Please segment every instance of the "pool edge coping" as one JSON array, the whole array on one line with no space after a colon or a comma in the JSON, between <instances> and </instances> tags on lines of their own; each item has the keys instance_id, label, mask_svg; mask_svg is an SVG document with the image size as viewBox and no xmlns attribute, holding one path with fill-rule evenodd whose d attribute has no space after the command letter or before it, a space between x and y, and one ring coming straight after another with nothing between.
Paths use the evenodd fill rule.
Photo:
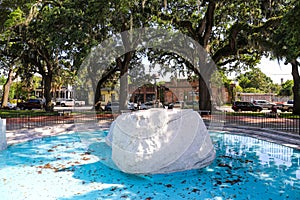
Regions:
<instances>
[{"instance_id":1,"label":"pool edge coping","mask_svg":"<svg viewBox=\"0 0 300 200\"><path fill-rule=\"evenodd\" d=\"M260 128L245 126L240 126L238 127L234 126L226 125L222 127L214 127L209 131L223 131L228 132L239 135L244 135L271 142L279 144L299 150L300 150L300 136L290 133L264 128Z\"/></svg>"}]
</instances>

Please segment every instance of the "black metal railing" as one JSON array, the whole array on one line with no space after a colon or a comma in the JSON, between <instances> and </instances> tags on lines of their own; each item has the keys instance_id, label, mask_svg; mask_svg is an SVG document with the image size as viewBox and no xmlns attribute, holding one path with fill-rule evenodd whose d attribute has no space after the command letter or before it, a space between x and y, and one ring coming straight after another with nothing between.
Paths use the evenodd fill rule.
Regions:
<instances>
[{"instance_id":1,"label":"black metal railing","mask_svg":"<svg viewBox=\"0 0 300 200\"><path fill-rule=\"evenodd\" d=\"M216 112L211 115L202 117L212 123L219 124L227 126L234 126L238 127L243 126L270 129L278 131L288 132L298 134L300 135L300 120L299 116L293 115L290 113L281 113L277 116L273 115L269 115L269 113L263 113L243 112L239 112L241 113L235 112L236 113L228 112Z\"/></svg>"},{"instance_id":2,"label":"black metal railing","mask_svg":"<svg viewBox=\"0 0 300 200\"><path fill-rule=\"evenodd\" d=\"M113 120L115 116L111 114L107 114L105 113L101 114L97 114L94 112L83 111L85 112L67 113L51 113L51 115L37 115L33 113L28 113L24 114L20 113L11 114L8 116L1 116L1 118L6 119L6 130L30 129L47 126L50 126L62 124L85 123L94 123L109 122Z\"/></svg>"},{"instance_id":3,"label":"black metal railing","mask_svg":"<svg viewBox=\"0 0 300 200\"><path fill-rule=\"evenodd\" d=\"M202 118L211 124L240 127L241 126L253 127L270 129L274 130L294 133L300 135L300 120L299 116L296 116L289 113L281 113L277 118L268 116L266 113L240 112L213 112L212 114L204 115ZM51 113L48 117L47 115L38 116L35 114L27 113L25 114L21 113L17 113L14 115L10 114L9 117L1 116L1 118L6 118L6 129L8 130L29 129L46 126L50 126L62 124L83 123L109 123L113 121L118 115L117 114L103 113L96 113L93 111L83 111L79 112L77 111L68 113L70 112L63 113L59 112L55 113Z\"/></svg>"}]
</instances>

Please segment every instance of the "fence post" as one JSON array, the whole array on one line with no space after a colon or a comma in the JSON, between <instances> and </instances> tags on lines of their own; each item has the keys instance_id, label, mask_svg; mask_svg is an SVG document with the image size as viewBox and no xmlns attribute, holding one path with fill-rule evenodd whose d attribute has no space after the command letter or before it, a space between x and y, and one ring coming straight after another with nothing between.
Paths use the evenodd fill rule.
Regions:
<instances>
[{"instance_id":1,"label":"fence post","mask_svg":"<svg viewBox=\"0 0 300 200\"><path fill-rule=\"evenodd\" d=\"M298 121L298 133L300 136L300 116L299 114Z\"/></svg>"},{"instance_id":2,"label":"fence post","mask_svg":"<svg viewBox=\"0 0 300 200\"><path fill-rule=\"evenodd\" d=\"M6 131L6 119L1 119L0 117L0 151L6 149L7 147Z\"/></svg>"}]
</instances>

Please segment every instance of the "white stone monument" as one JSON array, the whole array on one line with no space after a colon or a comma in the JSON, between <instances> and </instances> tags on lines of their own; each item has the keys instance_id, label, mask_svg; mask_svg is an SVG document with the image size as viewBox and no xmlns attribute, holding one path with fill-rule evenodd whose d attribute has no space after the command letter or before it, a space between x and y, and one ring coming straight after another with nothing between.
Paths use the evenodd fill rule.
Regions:
<instances>
[{"instance_id":1,"label":"white stone monument","mask_svg":"<svg viewBox=\"0 0 300 200\"><path fill-rule=\"evenodd\" d=\"M6 149L7 147L6 132L6 119L1 119L0 117L0 151Z\"/></svg>"},{"instance_id":2,"label":"white stone monument","mask_svg":"<svg viewBox=\"0 0 300 200\"><path fill-rule=\"evenodd\" d=\"M210 136L202 119L198 113L192 110L172 109L174 110L154 108L148 110L122 114L115 120L111 126L110 131L106 139L107 144L111 146L112 150L112 159L116 166L123 172L135 174L152 174L169 173L179 171L202 168L210 164L215 159L215 151Z\"/></svg>"}]
</instances>

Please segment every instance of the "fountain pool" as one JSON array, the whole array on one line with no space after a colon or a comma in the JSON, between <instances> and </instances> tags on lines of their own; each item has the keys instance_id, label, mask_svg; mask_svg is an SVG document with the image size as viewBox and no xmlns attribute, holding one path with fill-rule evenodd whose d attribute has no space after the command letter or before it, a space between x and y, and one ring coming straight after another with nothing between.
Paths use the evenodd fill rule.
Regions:
<instances>
[{"instance_id":1,"label":"fountain pool","mask_svg":"<svg viewBox=\"0 0 300 200\"><path fill-rule=\"evenodd\" d=\"M168 174L148 175L134 175L123 173L108 166L112 165L108 158L111 152L104 145L107 131L94 131L96 132L66 134L34 140L9 146L6 150L0 151L0 194L1 200L42 199L74 200L89 199L148 199L216 199L220 200L227 199L300 199L300 151L292 148L250 137L232 134L228 132L209 132L217 154L213 163L207 167L197 170L192 170ZM93 142L88 144L82 141L83 135Z\"/></svg>"}]
</instances>

